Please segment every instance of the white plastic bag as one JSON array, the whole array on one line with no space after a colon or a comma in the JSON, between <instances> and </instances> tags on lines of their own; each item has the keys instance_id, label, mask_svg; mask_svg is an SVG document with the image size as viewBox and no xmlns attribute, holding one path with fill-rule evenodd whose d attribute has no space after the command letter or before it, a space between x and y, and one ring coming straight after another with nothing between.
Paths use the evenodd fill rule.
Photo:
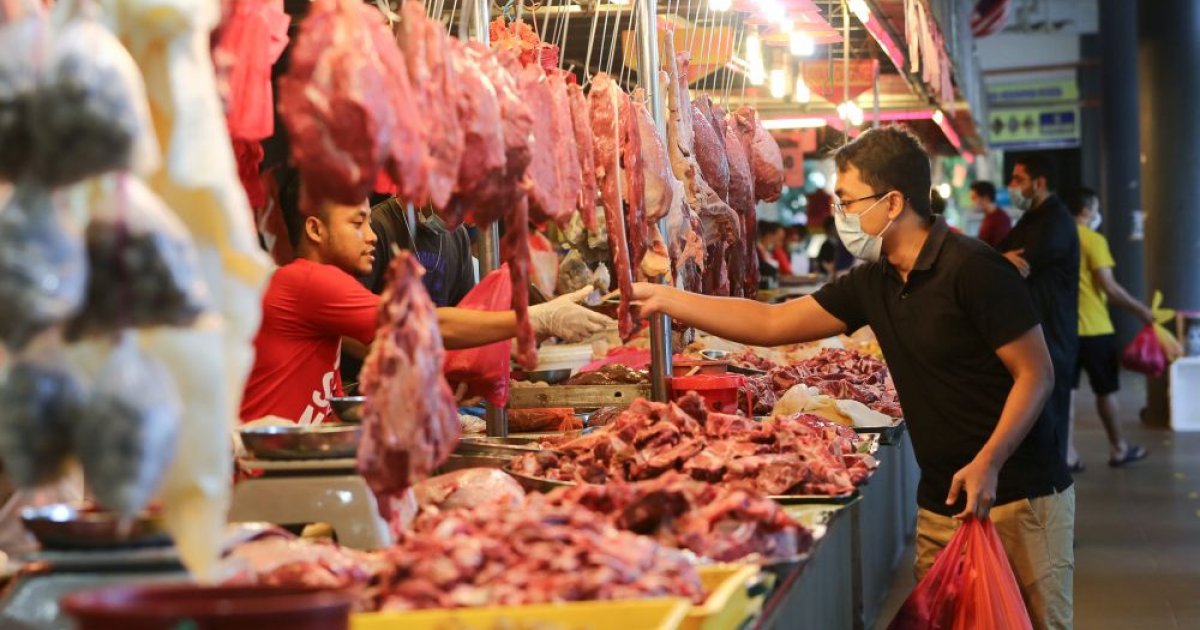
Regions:
<instances>
[{"instance_id":1,"label":"white plastic bag","mask_svg":"<svg viewBox=\"0 0 1200 630\"><path fill-rule=\"evenodd\" d=\"M141 352L132 335L126 335L112 348L95 379L86 409L78 417L74 426L74 439L88 485L99 504L112 511L128 516L136 515L152 498L175 455L181 410L177 391L161 363Z\"/></svg>"},{"instance_id":2,"label":"white plastic bag","mask_svg":"<svg viewBox=\"0 0 1200 630\"><path fill-rule=\"evenodd\" d=\"M72 453L71 425L86 406L86 387L80 374L74 370L55 342L32 344L28 351L14 360L0 377L0 456L5 470L18 488L30 489L57 481L65 472Z\"/></svg>"},{"instance_id":3,"label":"white plastic bag","mask_svg":"<svg viewBox=\"0 0 1200 630\"><path fill-rule=\"evenodd\" d=\"M0 305L0 341L11 349L19 349L38 332L63 321L73 313L81 303L85 292L87 276L86 258L80 236L55 208L47 190L34 186L18 186L0 212Z\"/></svg>"},{"instance_id":4,"label":"white plastic bag","mask_svg":"<svg viewBox=\"0 0 1200 630\"><path fill-rule=\"evenodd\" d=\"M54 8L56 31L53 56L37 94L32 131L34 156L31 175L44 184L54 187L65 185L96 175L115 170L130 170L145 175L157 170L159 157L142 76L136 64L119 40L98 21L99 8L89 0L63 0Z\"/></svg>"},{"instance_id":5,"label":"white plastic bag","mask_svg":"<svg viewBox=\"0 0 1200 630\"><path fill-rule=\"evenodd\" d=\"M208 292L202 276L195 246L187 229L172 211L135 176L119 173L90 181L82 186L87 192L85 197L91 210L91 220L86 231L86 244L90 269L84 306L68 328L70 337L110 333L126 327L173 326L190 326L207 307Z\"/></svg>"}]
</instances>

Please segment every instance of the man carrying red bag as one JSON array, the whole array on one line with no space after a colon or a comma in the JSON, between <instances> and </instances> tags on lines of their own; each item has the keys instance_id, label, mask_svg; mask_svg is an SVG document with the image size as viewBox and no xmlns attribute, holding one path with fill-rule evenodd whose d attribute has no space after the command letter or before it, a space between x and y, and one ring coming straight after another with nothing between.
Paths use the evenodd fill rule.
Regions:
<instances>
[{"instance_id":1,"label":"man carrying red bag","mask_svg":"<svg viewBox=\"0 0 1200 630\"><path fill-rule=\"evenodd\" d=\"M767 347L820 339L870 326L878 339L898 391L921 470L918 492L917 573L922 578L966 516L992 517L1036 629L1072 627L1074 492L1054 424L1042 412L1054 384L1054 368L1028 288L1012 265L983 242L952 233L943 220L929 212L931 169L927 154L912 135L898 127L869 130L837 152L836 225L844 246L865 262L811 296L775 306L749 300L700 296L661 285L639 283L634 290L643 317L659 312L728 340Z\"/></svg>"}]
</instances>

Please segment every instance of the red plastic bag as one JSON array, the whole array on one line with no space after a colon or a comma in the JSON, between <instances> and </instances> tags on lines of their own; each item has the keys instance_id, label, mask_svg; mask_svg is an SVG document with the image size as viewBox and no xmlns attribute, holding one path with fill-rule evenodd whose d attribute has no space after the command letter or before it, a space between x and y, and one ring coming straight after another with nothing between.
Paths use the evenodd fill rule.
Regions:
<instances>
[{"instance_id":1,"label":"red plastic bag","mask_svg":"<svg viewBox=\"0 0 1200 630\"><path fill-rule=\"evenodd\" d=\"M1126 348L1123 355L1122 364L1126 369L1155 377L1161 377L1169 362L1166 351L1159 339L1153 324L1147 324Z\"/></svg>"},{"instance_id":2,"label":"red plastic bag","mask_svg":"<svg viewBox=\"0 0 1200 630\"><path fill-rule=\"evenodd\" d=\"M466 384L466 396L470 398L482 397L497 407L506 405L508 397L510 365L510 343L505 340L484 346L447 352L444 367L444 375L454 391L458 392L462 384ZM503 311L511 309L512 285L506 263L484 277L479 284L470 291L457 306L466 309L490 311Z\"/></svg>"},{"instance_id":3,"label":"red plastic bag","mask_svg":"<svg viewBox=\"0 0 1200 630\"><path fill-rule=\"evenodd\" d=\"M1032 625L1013 572L993 524L989 519L968 518L938 557L931 570L916 587L889 626L890 630L1032 630Z\"/></svg>"}]
</instances>

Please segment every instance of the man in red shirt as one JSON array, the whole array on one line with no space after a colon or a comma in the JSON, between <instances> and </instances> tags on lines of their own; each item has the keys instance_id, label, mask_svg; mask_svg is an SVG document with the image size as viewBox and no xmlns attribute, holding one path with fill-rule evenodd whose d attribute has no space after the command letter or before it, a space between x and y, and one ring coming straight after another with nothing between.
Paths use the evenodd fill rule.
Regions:
<instances>
[{"instance_id":1,"label":"man in red shirt","mask_svg":"<svg viewBox=\"0 0 1200 630\"><path fill-rule=\"evenodd\" d=\"M379 297L365 288L356 277L371 272L377 238L370 226L370 209L365 201L356 207L324 203L315 215L304 217L290 212L289 231L297 253L296 260L276 270L263 297L263 320L255 341L256 359L246 385L240 415L243 422L273 415L303 424L320 424L330 412L329 397L343 395L338 365L343 337L368 346L376 334ZM516 317L513 311L493 312L441 307L436 311L443 342L448 349L476 347L512 338L516 333ZM575 341L615 325L611 319L576 304L584 295L571 294L530 308L530 317L535 333Z\"/></svg>"},{"instance_id":2,"label":"man in red shirt","mask_svg":"<svg viewBox=\"0 0 1200 630\"><path fill-rule=\"evenodd\" d=\"M972 184L970 191L970 201L972 206L982 211L985 215L980 228L978 238L988 244L994 249L998 249L1011 230L1012 225L1011 220L1007 213L995 204L996 187L991 182L982 180Z\"/></svg>"}]
</instances>

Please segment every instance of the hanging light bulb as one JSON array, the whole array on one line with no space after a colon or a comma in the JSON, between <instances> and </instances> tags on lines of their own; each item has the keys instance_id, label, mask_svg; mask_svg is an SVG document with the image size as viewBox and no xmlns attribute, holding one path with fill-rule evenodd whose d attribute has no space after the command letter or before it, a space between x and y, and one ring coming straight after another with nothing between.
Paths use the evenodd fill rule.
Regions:
<instances>
[{"instance_id":1,"label":"hanging light bulb","mask_svg":"<svg viewBox=\"0 0 1200 630\"><path fill-rule=\"evenodd\" d=\"M772 97L778 99L786 98L788 89L786 71L781 68L771 69L769 76L769 90Z\"/></svg>"},{"instance_id":2,"label":"hanging light bulb","mask_svg":"<svg viewBox=\"0 0 1200 630\"><path fill-rule=\"evenodd\" d=\"M793 102L803 104L809 103L811 99L811 91L804 80L803 76L797 76L793 93Z\"/></svg>"},{"instance_id":3,"label":"hanging light bulb","mask_svg":"<svg viewBox=\"0 0 1200 630\"><path fill-rule=\"evenodd\" d=\"M708 0L708 7L711 11L720 12L724 12L730 10L732 6L732 0Z\"/></svg>"},{"instance_id":4,"label":"hanging light bulb","mask_svg":"<svg viewBox=\"0 0 1200 630\"><path fill-rule=\"evenodd\" d=\"M861 109L852 101L845 101L837 106L837 111L840 118L845 121L854 126L859 126L863 124L864 119L864 115Z\"/></svg>"},{"instance_id":5,"label":"hanging light bulb","mask_svg":"<svg viewBox=\"0 0 1200 630\"><path fill-rule=\"evenodd\" d=\"M813 55L815 51L815 40L809 34L802 32L792 32L789 37L789 46L791 55L807 57Z\"/></svg>"}]
</instances>

